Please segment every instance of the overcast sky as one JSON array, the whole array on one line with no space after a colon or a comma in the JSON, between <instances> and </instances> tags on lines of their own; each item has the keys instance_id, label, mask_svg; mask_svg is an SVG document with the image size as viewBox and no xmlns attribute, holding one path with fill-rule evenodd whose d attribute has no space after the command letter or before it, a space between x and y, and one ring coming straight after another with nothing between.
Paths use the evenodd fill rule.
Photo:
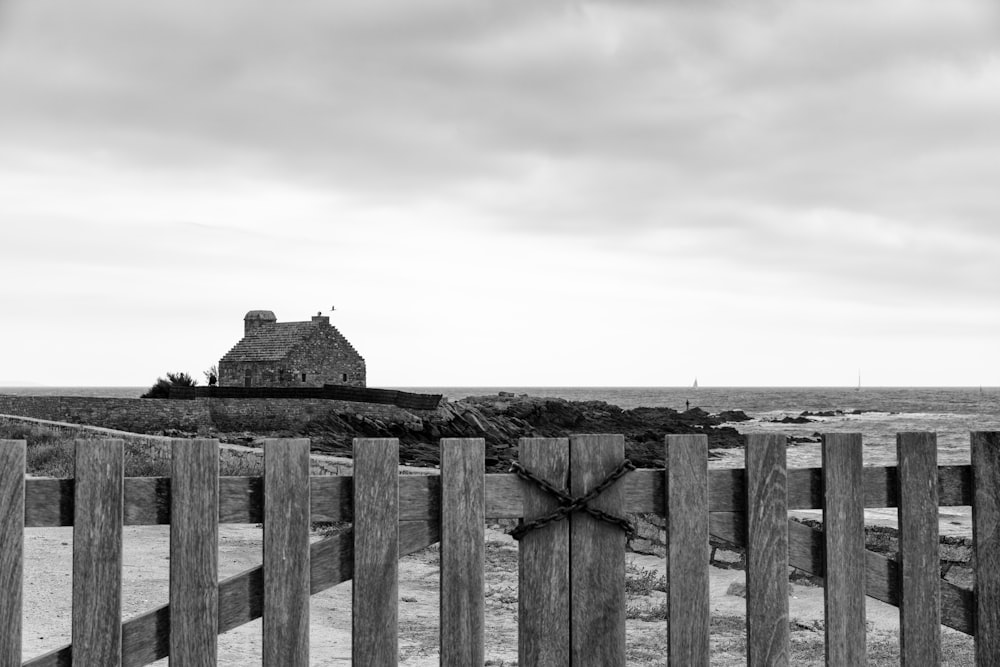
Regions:
<instances>
[{"instance_id":1,"label":"overcast sky","mask_svg":"<svg viewBox=\"0 0 1000 667\"><path fill-rule=\"evenodd\" d=\"M690 385L852 385L861 371L866 385L1000 385L1000 17L990 1L702 2L467 0L72 2L68 0L0 0L0 381L66 385L148 385L169 370L200 375L240 339L246 310L270 309L284 322L325 312L366 359L370 386Z\"/></svg>"}]
</instances>

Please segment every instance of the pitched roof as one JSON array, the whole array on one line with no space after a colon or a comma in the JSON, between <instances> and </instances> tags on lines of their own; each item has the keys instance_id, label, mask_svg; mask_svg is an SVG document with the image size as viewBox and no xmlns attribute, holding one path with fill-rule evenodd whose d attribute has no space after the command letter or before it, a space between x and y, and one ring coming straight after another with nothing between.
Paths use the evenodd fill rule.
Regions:
<instances>
[{"instance_id":1,"label":"pitched roof","mask_svg":"<svg viewBox=\"0 0 1000 667\"><path fill-rule=\"evenodd\" d=\"M312 322L288 322L270 324L257 327L242 339L223 357L221 361L232 362L274 361L283 359L296 345L303 341L311 334L317 331L317 325Z\"/></svg>"}]
</instances>

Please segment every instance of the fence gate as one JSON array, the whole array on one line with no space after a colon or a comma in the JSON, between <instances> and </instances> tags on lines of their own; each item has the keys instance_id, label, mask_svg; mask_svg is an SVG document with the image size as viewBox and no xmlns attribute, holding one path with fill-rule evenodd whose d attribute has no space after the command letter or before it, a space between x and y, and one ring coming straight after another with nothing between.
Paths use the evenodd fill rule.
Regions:
<instances>
[{"instance_id":1,"label":"fence gate","mask_svg":"<svg viewBox=\"0 0 1000 667\"><path fill-rule=\"evenodd\" d=\"M398 558L441 541L441 665L460 667L484 664L485 519L519 518L519 666L625 665L625 513L661 513L667 524L667 659L671 665L709 665L709 533L747 548L747 660L750 665L789 664L788 565L824 577L827 665L865 664L864 595L899 606L903 664L934 664L941 659L941 624L975 636L977 666L1000 665L1000 433L972 433L972 465L937 465L935 435L903 432L897 439L898 466L862 467L862 442L859 434L832 434L822 438L823 467L788 470L783 435L747 435L746 468L708 471L705 435L669 435L665 444L665 470L627 470L622 435L596 435L521 440L516 474L484 474L483 439L442 439L440 475L400 475L397 439L356 439L353 476L310 476L308 439L266 440L264 477L219 477L217 440L173 440L171 478L124 478L122 441L77 441L75 479L25 479L25 441L0 441L0 666L21 663L23 531L38 526L74 526L72 643L26 662L32 666L147 664L168 655L181 664L215 664L216 635L263 616L263 664L283 667L308 664L309 596L353 578L353 664L394 666L398 659ZM121 622L122 525L170 524L170 603ZM938 571L937 511L942 506L972 506L976 588L962 588L942 579ZM264 524L262 565L218 582L218 527L219 523ZM896 560L865 550L863 510L868 507L898 507L901 547ZM310 521L353 521L353 529L309 544ZM789 520L791 509L824 509L824 532Z\"/></svg>"}]
</instances>

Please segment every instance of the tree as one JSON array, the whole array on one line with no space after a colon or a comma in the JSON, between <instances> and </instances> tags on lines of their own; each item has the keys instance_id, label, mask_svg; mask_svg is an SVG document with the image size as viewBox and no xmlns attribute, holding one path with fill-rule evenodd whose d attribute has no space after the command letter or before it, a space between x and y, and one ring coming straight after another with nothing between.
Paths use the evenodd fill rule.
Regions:
<instances>
[{"instance_id":1,"label":"tree","mask_svg":"<svg viewBox=\"0 0 1000 667\"><path fill-rule=\"evenodd\" d=\"M218 381L218 365L213 363L207 370L203 371L206 383L210 386L214 384Z\"/></svg>"},{"instance_id":2,"label":"tree","mask_svg":"<svg viewBox=\"0 0 1000 667\"><path fill-rule=\"evenodd\" d=\"M197 381L193 379L190 375L184 372L170 373L168 371L166 379L159 377L150 390L143 394L140 398L169 398L171 386L192 387L197 386Z\"/></svg>"}]
</instances>

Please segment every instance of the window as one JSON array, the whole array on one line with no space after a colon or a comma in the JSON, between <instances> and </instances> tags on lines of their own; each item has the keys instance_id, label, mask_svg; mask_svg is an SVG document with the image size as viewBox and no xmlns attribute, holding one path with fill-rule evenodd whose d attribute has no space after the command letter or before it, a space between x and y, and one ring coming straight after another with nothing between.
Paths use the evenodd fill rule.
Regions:
<instances>
[{"instance_id":1,"label":"window","mask_svg":"<svg viewBox=\"0 0 1000 667\"><path fill-rule=\"evenodd\" d=\"M348 374L346 373L342 373L342 382L347 382L348 380Z\"/></svg>"},{"instance_id":2,"label":"window","mask_svg":"<svg viewBox=\"0 0 1000 667\"><path fill-rule=\"evenodd\" d=\"M302 382L306 382L307 380L307 374L305 373L301 373L301 380Z\"/></svg>"}]
</instances>

